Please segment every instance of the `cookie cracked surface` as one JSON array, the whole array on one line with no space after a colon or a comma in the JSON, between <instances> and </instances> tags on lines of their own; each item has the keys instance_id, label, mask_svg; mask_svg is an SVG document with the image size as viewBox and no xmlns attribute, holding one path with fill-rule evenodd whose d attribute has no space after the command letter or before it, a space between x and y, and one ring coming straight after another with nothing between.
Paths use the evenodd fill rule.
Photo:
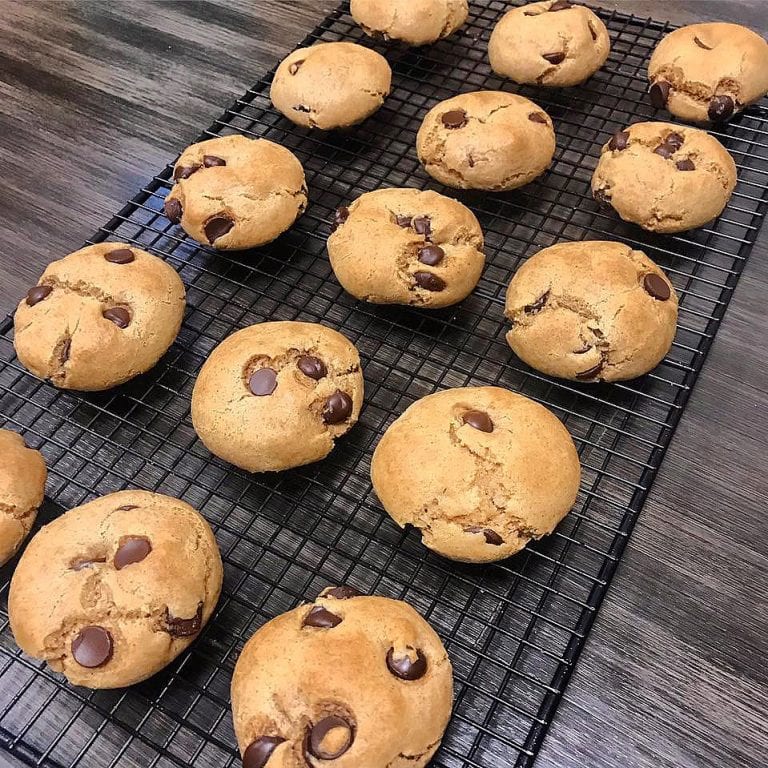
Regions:
<instances>
[{"instance_id":1,"label":"cookie cracked surface","mask_svg":"<svg viewBox=\"0 0 768 768\"><path fill-rule=\"evenodd\" d=\"M387 512L399 526L412 525L420 530L424 545L447 558L467 562L491 562L516 554L530 541L550 533L574 505L579 486L580 466L576 448L566 428L548 409L520 395L498 387L469 387L444 390L418 400L390 425L375 450L370 472L375 492Z\"/></svg>"},{"instance_id":2,"label":"cookie cracked surface","mask_svg":"<svg viewBox=\"0 0 768 768\"><path fill-rule=\"evenodd\" d=\"M53 670L63 673L71 683L92 688L116 688L135 684L158 672L187 648L211 616L219 596L222 580L222 566L218 547L208 523L197 511L182 501L147 491L129 490L108 495L71 510L41 529L28 545L14 573L9 594L9 618L14 637L24 653L46 661Z\"/></svg>"},{"instance_id":3,"label":"cookie cracked surface","mask_svg":"<svg viewBox=\"0 0 768 768\"><path fill-rule=\"evenodd\" d=\"M350 9L352 17L369 36L386 40L399 40L411 46L420 46L433 43L452 34L464 24L468 15L468 0L390 0L384 3L379 0L351 0Z\"/></svg>"}]
</instances>

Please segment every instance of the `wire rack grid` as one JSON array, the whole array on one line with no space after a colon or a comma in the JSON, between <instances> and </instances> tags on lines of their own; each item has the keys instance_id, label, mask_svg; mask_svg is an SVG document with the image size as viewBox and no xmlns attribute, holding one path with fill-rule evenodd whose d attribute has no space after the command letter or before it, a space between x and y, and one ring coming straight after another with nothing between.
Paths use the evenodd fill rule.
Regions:
<instances>
[{"instance_id":1,"label":"wire rack grid","mask_svg":"<svg viewBox=\"0 0 768 768\"><path fill-rule=\"evenodd\" d=\"M588 186L601 146L613 132L636 120L659 118L644 94L648 55L670 26L616 12L599 11L612 36L612 52L604 68L577 90L518 89L492 75L484 55L490 30L510 4L492 0L472 5L470 20L459 34L428 48L411 50L369 41L353 24L345 2L302 42L352 40L382 51L393 67L393 92L378 114L344 135L313 133L293 126L269 107L270 74L257 82L201 136L235 133L272 139L294 150L306 168L311 205L295 227L271 245L246 254L218 254L191 241L161 214L172 168L167 167L89 241L123 240L161 255L178 269L188 288L189 309L178 341L153 371L113 391L92 396L58 391L24 372L13 355L11 321L0 327L0 425L19 431L45 454L51 474L41 523L95 496L129 486L177 495L202 511L214 527L225 563L225 586L217 612L194 646L155 678L127 690L94 692L76 688L17 650L8 626L7 599L12 564L0 571L0 746L33 766L238 766L229 707L230 672L245 641L264 622L337 582L407 600L426 616L444 639L455 668L455 713L434 764L440 768L530 766L535 758L765 215L768 192L768 116L764 104L751 107L716 134L737 160L739 183L725 213L711 226L673 237L652 236L597 208ZM369 469L372 450L386 426L417 398L448 386L502 385L547 404L564 420L579 448L584 475L576 507L554 534L502 563L478 568L452 563L428 553L414 533L396 529L370 490ZM425 175L414 154L415 132L429 106L456 93L479 89L513 89L540 103L554 119L559 144L551 171L522 190L498 195L450 192L474 209L485 231L488 262L478 289L459 306L434 312L366 305L345 294L332 275L324 249L333 210L364 192L387 185L442 189ZM236 328L276 318L319 321L341 330L359 347L364 364L367 397L360 422L324 462L275 475L249 476L212 457L195 438L188 405L196 373L212 348ZM681 297L679 331L671 354L654 372L634 382L610 385L582 385L550 379L519 363L504 342L503 295L512 273L526 257L555 241L614 238L642 249L666 270Z\"/></svg>"}]
</instances>

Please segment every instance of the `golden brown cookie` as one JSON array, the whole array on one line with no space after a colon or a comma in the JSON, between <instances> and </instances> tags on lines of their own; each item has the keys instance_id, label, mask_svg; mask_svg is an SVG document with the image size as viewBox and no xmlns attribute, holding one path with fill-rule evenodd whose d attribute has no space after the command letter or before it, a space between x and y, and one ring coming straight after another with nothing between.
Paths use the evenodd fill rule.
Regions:
<instances>
[{"instance_id":1,"label":"golden brown cookie","mask_svg":"<svg viewBox=\"0 0 768 768\"><path fill-rule=\"evenodd\" d=\"M352 17L369 36L386 40L397 40L412 46L420 46L433 43L452 34L464 24L468 15L468 0L389 0L385 2L378 0L351 0L350 9Z\"/></svg>"}]
</instances>

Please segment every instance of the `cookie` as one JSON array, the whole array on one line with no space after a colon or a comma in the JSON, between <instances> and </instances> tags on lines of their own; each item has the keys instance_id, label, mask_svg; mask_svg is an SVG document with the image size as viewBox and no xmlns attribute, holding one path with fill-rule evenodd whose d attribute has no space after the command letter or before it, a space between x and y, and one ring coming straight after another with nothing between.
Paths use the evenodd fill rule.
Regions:
<instances>
[{"instance_id":1,"label":"cookie","mask_svg":"<svg viewBox=\"0 0 768 768\"><path fill-rule=\"evenodd\" d=\"M517 83L554 87L574 86L582 83L604 65L610 51L610 39L605 25L589 8L562 0L546 0L546 2L531 3L508 11L495 26L490 37L488 49L491 67L498 75L509 78Z\"/></svg>"},{"instance_id":2,"label":"cookie","mask_svg":"<svg viewBox=\"0 0 768 768\"><path fill-rule=\"evenodd\" d=\"M49 265L35 287L31 288L16 309L14 345L19 360L30 372L59 388L86 391L106 390L129 380L153 367L173 343L180 329L186 304L184 285L175 270L162 260L133 246L120 243L104 242L81 249Z\"/></svg>"},{"instance_id":3,"label":"cookie","mask_svg":"<svg viewBox=\"0 0 768 768\"><path fill-rule=\"evenodd\" d=\"M360 123L379 109L390 92L392 72L384 57L372 50L357 44L346 42L331 42L295 50L282 61L276 70L270 90L270 97L275 108L296 125L327 130L347 127Z\"/></svg>"},{"instance_id":4,"label":"cookie","mask_svg":"<svg viewBox=\"0 0 768 768\"><path fill-rule=\"evenodd\" d=\"M524 97L499 91L481 91L462 94L439 103L428 112L417 134L417 156L428 173L439 182L454 188L505 191L525 185L543 173L551 163L555 148L555 136L551 120L541 108Z\"/></svg>"},{"instance_id":5,"label":"cookie","mask_svg":"<svg viewBox=\"0 0 768 768\"><path fill-rule=\"evenodd\" d=\"M507 292L505 315L513 324L506 339L515 354L532 367L549 375L580 381L615 381L635 378L653 369L669 351L675 336L678 311L678 299L673 286L659 267L642 252L618 242L582 241L554 245L538 252L517 270Z\"/></svg>"},{"instance_id":6,"label":"cookie","mask_svg":"<svg viewBox=\"0 0 768 768\"><path fill-rule=\"evenodd\" d=\"M173 175L174 183L164 202L164 213L173 224L180 224L186 233L195 240L221 250L241 250L260 246L272 241L291 227L307 206L307 190L303 168L296 156L286 148L265 139L249 139L237 134L203 141L187 147L176 162Z\"/></svg>"},{"instance_id":7,"label":"cookie","mask_svg":"<svg viewBox=\"0 0 768 768\"><path fill-rule=\"evenodd\" d=\"M247 642L237 662L232 679L231 697L235 732L245 768L304 768L331 764L336 768L423 768L438 748L450 716L452 701L452 667L438 635L414 609L404 602L377 596L361 596L348 586L325 589L312 605L305 605L276 617L260 628Z\"/></svg>"},{"instance_id":8,"label":"cookie","mask_svg":"<svg viewBox=\"0 0 768 768\"><path fill-rule=\"evenodd\" d=\"M16 568L9 591L9 620L16 642L29 656L46 661L53 670L63 673L72 684L93 688L115 688L128 686L154 675L188 647L212 615L222 585L222 565L219 550L209 525L197 511L180 500L147 491L129 490L106 495L66 513L41 529L29 543Z\"/></svg>"},{"instance_id":9,"label":"cookie","mask_svg":"<svg viewBox=\"0 0 768 768\"><path fill-rule=\"evenodd\" d=\"M366 34L377 39L396 40L411 46L420 46L433 43L452 34L464 24L468 15L468 0L390 0L384 3L379 0L351 0L350 9L352 17L360 26Z\"/></svg>"},{"instance_id":10,"label":"cookie","mask_svg":"<svg viewBox=\"0 0 768 768\"><path fill-rule=\"evenodd\" d=\"M47 471L44 459L38 451L27 447L22 437L16 433L5 429L0 429L0 567L9 561L18 550L35 521L38 509L43 502L47 475Z\"/></svg>"},{"instance_id":11,"label":"cookie","mask_svg":"<svg viewBox=\"0 0 768 768\"><path fill-rule=\"evenodd\" d=\"M191 408L194 427L205 446L217 456L249 472L277 471L318 461L330 453L337 438L346 433L356 422L362 405L364 385L358 352L352 343L338 332L316 323L282 321L257 324L236 332L215 348L203 366L194 387Z\"/></svg>"},{"instance_id":12,"label":"cookie","mask_svg":"<svg viewBox=\"0 0 768 768\"><path fill-rule=\"evenodd\" d=\"M614 208L623 220L635 223L647 230L662 233L675 233L699 227L719 216L730 198L736 183L736 166L732 157L714 137L701 130L667 123L645 122L635 124L616 133L602 149L600 158L592 178L592 194L599 203Z\"/></svg>"},{"instance_id":13,"label":"cookie","mask_svg":"<svg viewBox=\"0 0 768 768\"><path fill-rule=\"evenodd\" d=\"M658 109L665 108L678 118L693 122L720 122L728 119L768 93L768 42L751 30L741 25L718 22L691 25L676 29L664 37L653 52L648 69L650 84L649 94L652 105Z\"/></svg>"},{"instance_id":14,"label":"cookie","mask_svg":"<svg viewBox=\"0 0 768 768\"><path fill-rule=\"evenodd\" d=\"M483 234L475 215L461 203L432 191L397 188L379 190L364 194L348 206L340 208L334 216L335 229L327 241L330 262L339 281L346 291L359 299L380 304L408 304L426 308L439 308L461 301L474 289L481 275L485 260L483 252Z\"/></svg>"},{"instance_id":15,"label":"cookie","mask_svg":"<svg viewBox=\"0 0 768 768\"><path fill-rule=\"evenodd\" d=\"M574 443L562 423L546 408L518 394L496 387L470 387L445 390L419 399L388 427L374 452L371 467L372 485L385 510L399 526L412 525L420 531L424 545L441 555L458 561L479 563L501 560L521 550L530 541L551 533L575 503L580 481L580 464Z\"/></svg>"}]
</instances>

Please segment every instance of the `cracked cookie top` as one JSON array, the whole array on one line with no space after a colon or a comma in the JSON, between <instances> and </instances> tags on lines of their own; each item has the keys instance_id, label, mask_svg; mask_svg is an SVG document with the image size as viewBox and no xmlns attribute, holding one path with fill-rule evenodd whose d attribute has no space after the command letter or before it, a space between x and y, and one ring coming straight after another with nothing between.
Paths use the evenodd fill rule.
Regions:
<instances>
[{"instance_id":1,"label":"cracked cookie top","mask_svg":"<svg viewBox=\"0 0 768 768\"><path fill-rule=\"evenodd\" d=\"M20 361L31 372L60 388L88 391L104 390L118 385L152 368L172 344L180 329L185 307L184 285L175 270L159 258L131 245L104 242L84 248L48 265L36 287L31 288L16 310L14 345Z\"/></svg>"},{"instance_id":2,"label":"cracked cookie top","mask_svg":"<svg viewBox=\"0 0 768 768\"><path fill-rule=\"evenodd\" d=\"M364 384L358 352L352 343L337 331L316 323L282 321L261 323L237 331L215 348L201 369L194 388L191 407L193 423L199 437L211 452L223 459L250 472L277 471L321 460L332 450L336 438L346 433L356 422L362 405Z\"/></svg>"},{"instance_id":3,"label":"cracked cookie top","mask_svg":"<svg viewBox=\"0 0 768 768\"><path fill-rule=\"evenodd\" d=\"M479 91L459 95L439 103L427 113L417 134L417 154L427 172L438 181L451 187L503 191L523 186L544 172L551 163L555 148L555 135L550 117L539 107L524 97L500 91Z\"/></svg>"},{"instance_id":4,"label":"cracked cookie top","mask_svg":"<svg viewBox=\"0 0 768 768\"><path fill-rule=\"evenodd\" d=\"M530 3L507 12L493 29L488 48L491 67L499 75L510 78L517 83L556 87L572 86L582 83L604 65L610 50L610 39L605 25L589 8L563 0L546 0L546 2Z\"/></svg>"},{"instance_id":5,"label":"cracked cookie top","mask_svg":"<svg viewBox=\"0 0 768 768\"><path fill-rule=\"evenodd\" d=\"M531 366L549 375L580 381L612 381L632 379L653 369L670 350L676 331L678 300L673 286L660 268L643 253L618 242L584 241L558 244L539 251L517 270L507 292L505 314L513 324L506 338L516 355Z\"/></svg>"},{"instance_id":6,"label":"cracked cookie top","mask_svg":"<svg viewBox=\"0 0 768 768\"><path fill-rule=\"evenodd\" d=\"M357 298L374 303L389 304L408 304L428 308L444 307L462 300L474 289L481 275L485 260L483 252L483 234L475 215L461 203L432 191L395 188L378 190L364 194L348 206L337 210L334 220L334 230L328 240L330 262L339 281L347 291Z\"/></svg>"},{"instance_id":7,"label":"cracked cookie top","mask_svg":"<svg viewBox=\"0 0 768 768\"><path fill-rule=\"evenodd\" d=\"M129 490L108 495L71 510L44 527L32 538L15 570L9 593L9 618L14 637L24 653L46 661L54 671L62 672L72 684L95 688L125 687L150 677L176 658L194 639L211 616L219 596L222 580L222 566L218 547L208 523L197 511L182 501L152 492Z\"/></svg>"},{"instance_id":8,"label":"cracked cookie top","mask_svg":"<svg viewBox=\"0 0 768 768\"><path fill-rule=\"evenodd\" d=\"M736 184L736 166L732 157L717 139L702 130L663 122L643 122L634 124L618 132L604 145L592 179L592 192L597 201L615 209L621 218L654 232L675 233L702 226L721 214L731 196Z\"/></svg>"},{"instance_id":9,"label":"cracked cookie top","mask_svg":"<svg viewBox=\"0 0 768 768\"><path fill-rule=\"evenodd\" d=\"M348 586L325 589L313 604L302 606L274 618L259 629L245 645L234 670L231 690L234 727L245 768L317 768L331 764L335 768L423 768L439 745L450 716L452 701L452 668L439 636L413 608L401 601L375 596L362 596Z\"/></svg>"},{"instance_id":10,"label":"cracked cookie top","mask_svg":"<svg viewBox=\"0 0 768 768\"><path fill-rule=\"evenodd\" d=\"M379 39L401 41L411 46L420 46L433 43L452 34L464 24L468 15L468 0L390 0L386 3L379 0L351 0L350 9L352 17L360 26L367 35Z\"/></svg>"},{"instance_id":11,"label":"cracked cookie top","mask_svg":"<svg viewBox=\"0 0 768 768\"><path fill-rule=\"evenodd\" d=\"M47 472L45 462L41 454L36 450L28 448L20 435L10 430L0 429L0 566L4 565L16 552L28 534L36 518L38 509L43 502Z\"/></svg>"},{"instance_id":12,"label":"cracked cookie top","mask_svg":"<svg viewBox=\"0 0 768 768\"><path fill-rule=\"evenodd\" d=\"M278 65L270 90L270 97L275 108L291 121L302 126L327 130L351 126L361 122L380 108L390 91L392 73L387 60L375 51L357 44L345 42L320 43L293 51Z\"/></svg>"},{"instance_id":13,"label":"cracked cookie top","mask_svg":"<svg viewBox=\"0 0 768 768\"><path fill-rule=\"evenodd\" d=\"M411 525L420 530L424 545L447 558L467 562L488 562L503 559L521 550L531 540L550 533L575 503L580 481L580 464L572 438L557 417L546 408L516 393L497 387L470 387L445 390L419 399L389 426L374 452L371 468L372 485L386 511L399 526Z\"/></svg>"},{"instance_id":14,"label":"cracked cookie top","mask_svg":"<svg viewBox=\"0 0 768 768\"><path fill-rule=\"evenodd\" d=\"M270 242L292 226L307 206L307 189L302 165L291 151L266 139L250 139L240 135L230 135L199 142L186 148L175 165L173 177L175 183L164 203L165 216L174 224L180 224L187 234L197 241L221 250L240 250L260 246Z\"/></svg>"},{"instance_id":15,"label":"cracked cookie top","mask_svg":"<svg viewBox=\"0 0 768 768\"><path fill-rule=\"evenodd\" d=\"M653 52L648 69L650 83L649 96L656 109L665 108L676 117L693 122L722 122L768 93L768 42L751 30L741 25L719 22L689 25L675 30L664 37Z\"/></svg>"}]
</instances>

